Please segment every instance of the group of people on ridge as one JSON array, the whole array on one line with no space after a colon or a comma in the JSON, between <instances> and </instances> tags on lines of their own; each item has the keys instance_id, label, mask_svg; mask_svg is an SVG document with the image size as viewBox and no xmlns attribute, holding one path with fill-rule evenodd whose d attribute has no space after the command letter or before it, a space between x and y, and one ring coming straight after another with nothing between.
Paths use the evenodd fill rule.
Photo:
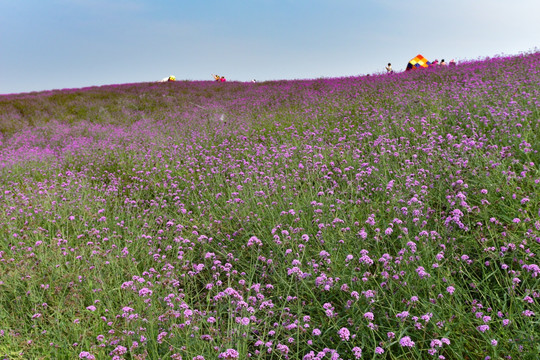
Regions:
<instances>
[{"instance_id":1,"label":"group of people on ridge","mask_svg":"<svg viewBox=\"0 0 540 360\"><path fill-rule=\"evenodd\" d=\"M447 64L443 58L440 63L439 63L438 59L436 59L430 64L433 65L437 65L446 66ZM451 66L457 65L454 59L452 59L449 64Z\"/></svg>"},{"instance_id":2,"label":"group of people on ridge","mask_svg":"<svg viewBox=\"0 0 540 360\"><path fill-rule=\"evenodd\" d=\"M225 82L226 80L227 79L223 76L221 76L213 74L211 75L213 76L215 81L218 82Z\"/></svg>"},{"instance_id":3,"label":"group of people on ridge","mask_svg":"<svg viewBox=\"0 0 540 360\"><path fill-rule=\"evenodd\" d=\"M435 66L439 65L442 66L446 66L447 64L443 58L439 64L438 58L437 60L436 58L433 62L429 63L428 62L429 66ZM394 73L391 63L388 63L386 67L385 68L387 72L387 74L391 74ZM453 58L449 63L450 66L455 66L456 64L455 60Z\"/></svg>"}]
</instances>

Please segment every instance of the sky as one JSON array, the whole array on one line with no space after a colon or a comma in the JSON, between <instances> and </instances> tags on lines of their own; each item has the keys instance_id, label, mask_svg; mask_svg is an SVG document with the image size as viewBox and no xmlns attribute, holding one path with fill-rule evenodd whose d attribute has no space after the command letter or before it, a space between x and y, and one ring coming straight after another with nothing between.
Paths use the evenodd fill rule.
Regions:
<instances>
[{"instance_id":1,"label":"sky","mask_svg":"<svg viewBox=\"0 0 540 360\"><path fill-rule=\"evenodd\" d=\"M212 80L212 74L224 75L228 81L236 81L326 78L380 73L389 61L397 72L403 70L410 59L420 53L429 60L440 59L462 61L540 51L540 0L464 0L442 1L388 0L0 0L0 94L154 81L173 75L179 80Z\"/></svg>"}]
</instances>

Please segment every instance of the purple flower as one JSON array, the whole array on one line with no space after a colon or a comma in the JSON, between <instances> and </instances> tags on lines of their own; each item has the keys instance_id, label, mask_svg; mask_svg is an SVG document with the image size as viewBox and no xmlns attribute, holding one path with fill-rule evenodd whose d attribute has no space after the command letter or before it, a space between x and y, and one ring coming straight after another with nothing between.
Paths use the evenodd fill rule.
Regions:
<instances>
[{"instance_id":1,"label":"purple flower","mask_svg":"<svg viewBox=\"0 0 540 360\"><path fill-rule=\"evenodd\" d=\"M247 317L244 317L240 318L237 322L244 326L249 325L250 321L251 320Z\"/></svg>"},{"instance_id":2,"label":"purple flower","mask_svg":"<svg viewBox=\"0 0 540 360\"><path fill-rule=\"evenodd\" d=\"M431 348L442 347L443 344L441 340L435 339L430 342L430 346Z\"/></svg>"},{"instance_id":3,"label":"purple flower","mask_svg":"<svg viewBox=\"0 0 540 360\"><path fill-rule=\"evenodd\" d=\"M287 354L288 354L290 350L288 346L283 344L278 344L276 347L281 353L286 355Z\"/></svg>"},{"instance_id":4,"label":"purple flower","mask_svg":"<svg viewBox=\"0 0 540 360\"><path fill-rule=\"evenodd\" d=\"M431 275L427 272L426 272L424 267L420 266L416 269L416 271L421 279L422 279L426 277L431 277Z\"/></svg>"},{"instance_id":5,"label":"purple flower","mask_svg":"<svg viewBox=\"0 0 540 360\"><path fill-rule=\"evenodd\" d=\"M403 347L413 347L415 346L415 342L413 342L409 336L405 336L399 340L400 345Z\"/></svg>"},{"instance_id":6,"label":"purple flower","mask_svg":"<svg viewBox=\"0 0 540 360\"><path fill-rule=\"evenodd\" d=\"M144 297L151 296L153 292L153 291L147 288L141 288L143 289L139 290L139 296Z\"/></svg>"},{"instance_id":7,"label":"purple flower","mask_svg":"<svg viewBox=\"0 0 540 360\"><path fill-rule=\"evenodd\" d=\"M396 317L401 319L405 319L409 316L409 312L407 311L403 311L403 312L396 314Z\"/></svg>"},{"instance_id":8,"label":"purple flower","mask_svg":"<svg viewBox=\"0 0 540 360\"><path fill-rule=\"evenodd\" d=\"M127 348L123 346L119 345L111 352L111 355L122 355L127 353Z\"/></svg>"},{"instance_id":9,"label":"purple flower","mask_svg":"<svg viewBox=\"0 0 540 360\"><path fill-rule=\"evenodd\" d=\"M79 358L82 359L95 360L95 356L94 356L88 352L84 351L79 354Z\"/></svg>"},{"instance_id":10,"label":"purple flower","mask_svg":"<svg viewBox=\"0 0 540 360\"><path fill-rule=\"evenodd\" d=\"M227 349L226 351L219 354L218 358L223 359L238 359L239 355L238 351L237 351L234 349Z\"/></svg>"},{"instance_id":11,"label":"purple flower","mask_svg":"<svg viewBox=\"0 0 540 360\"><path fill-rule=\"evenodd\" d=\"M350 332L347 328L343 327L338 332L338 334L343 341L348 341L350 338Z\"/></svg>"},{"instance_id":12,"label":"purple flower","mask_svg":"<svg viewBox=\"0 0 540 360\"><path fill-rule=\"evenodd\" d=\"M483 333L488 330L490 329L489 325L481 325L477 327L477 331L478 330Z\"/></svg>"},{"instance_id":13,"label":"purple flower","mask_svg":"<svg viewBox=\"0 0 540 360\"><path fill-rule=\"evenodd\" d=\"M248 240L247 245L249 247L253 246L255 245L261 247L263 245L262 241L255 236L253 236Z\"/></svg>"}]
</instances>

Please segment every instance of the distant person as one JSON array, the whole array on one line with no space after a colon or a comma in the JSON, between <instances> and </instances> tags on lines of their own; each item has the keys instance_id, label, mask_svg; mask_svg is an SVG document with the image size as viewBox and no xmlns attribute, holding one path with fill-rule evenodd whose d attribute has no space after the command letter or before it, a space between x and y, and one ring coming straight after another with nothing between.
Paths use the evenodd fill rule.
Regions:
<instances>
[{"instance_id":1,"label":"distant person","mask_svg":"<svg viewBox=\"0 0 540 360\"><path fill-rule=\"evenodd\" d=\"M440 65L442 66L446 66L447 65L444 59L442 59Z\"/></svg>"},{"instance_id":2,"label":"distant person","mask_svg":"<svg viewBox=\"0 0 540 360\"><path fill-rule=\"evenodd\" d=\"M250 82L255 83L257 82L256 79L251 79L253 80Z\"/></svg>"},{"instance_id":3,"label":"distant person","mask_svg":"<svg viewBox=\"0 0 540 360\"><path fill-rule=\"evenodd\" d=\"M449 64L451 66L455 66L456 64L455 60L453 59L452 58Z\"/></svg>"},{"instance_id":4,"label":"distant person","mask_svg":"<svg viewBox=\"0 0 540 360\"><path fill-rule=\"evenodd\" d=\"M387 72L387 74L389 74L393 73L391 62L390 64L389 62L385 68Z\"/></svg>"},{"instance_id":5,"label":"distant person","mask_svg":"<svg viewBox=\"0 0 540 360\"><path fill-rule=\"evenodd\" d=\"M219 82L221 79L222 78L218 75L213 74L212 76L214 77L215 81Z\"/></svg>"},{"instance_id":6,"label":"distant person","mask_svg":"<svg viewBox=\"0 0 540 360\"><path fill-rule=\"evenodd\" d=\"M226 78L223 76L222 75L219 81L224 82L226 82Z\"/></svg>"}]
</instances>

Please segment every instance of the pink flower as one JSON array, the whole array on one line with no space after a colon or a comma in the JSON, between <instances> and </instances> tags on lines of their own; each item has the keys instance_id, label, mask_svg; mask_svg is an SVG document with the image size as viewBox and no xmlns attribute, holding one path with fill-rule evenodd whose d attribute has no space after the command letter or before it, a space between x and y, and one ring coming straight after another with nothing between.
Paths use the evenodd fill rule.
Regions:
<instances>
[{"instance_id":1,"label":"pink flower","mask_svg":"<svg viewBox=\"0 0 540 360\"><path fill-rule=\"evenodd\" d=\"M407 311L403 311L403 312L396 314L397 319L398 318L405 319L409 316L409 312Z\"/></svg>"},{"instance_id":2,"label":"pink flower","mask_svg":"<svg viewBox=\"0 0 540 360\"><path fill-rule=\"evenodd\" d=\"M430 346L431 348L442 347L443 345L442 341L437 339L435 339L430 342Z\"/></svg>"},{"instance_id":3,"label":"pink flower","mask_svg":"<svg viewBox=\"0 0 540 360\"><path fill-rule=\"evenodd\" d=\"M478 330L483 333L488 330L490 329L489 325L481 325L477 327L477 331Z\"/></svg>"},{"instance_id":4,"label":"pink flower","mask_svg":"<svg viewBox=\"0 0 540 360\"><path fill-rule=\"evenodd\" d=\"M123 346L120 345L116 347L111 353L112 354L118 355L122 355L127 353L127 348Z\"/></svg>"},{"instance_id":5,"label":"pink flower","mask_svg":"<svg viewBox=\"0 0 540 360\"><path fill-rule=\"evenodd\" d=\"M350 338L350 332L347 328L343 327L338 332L338 333L340 337L343 341L348 341Z\"/></svg>"},{"instance_id":6,"label":"pink flower","mask_svg":"<svg viewBox=\"0 0 540 360\"><path fill-rule=\"evenodd\" d=\"M415 345L415 344L411 339L409 336L404 336L406 337L401 338L399 342L402 347L414 347Z\"/></svg>"},{"instance_id":7,"label":"pink flower","mask_svg":"<svg viewBox=\"0 0 540 360\"><path fill-rule=\"evenodd\" d=\"M151 292L153 291L147 288L142 288L139 292L139 296L143 297L150 296L151 296L153 292Z\"/></svg>"},{"instance_id":8,"label":"pink flower","mask_svg":"<svg viewBox=\"0 0 540 360\"><path fill-rule=\"evenodd\" d=\"M79 358L82 359L95 360L95 357L91 354L88 352L84 351L79 354Z\"/></svg>"},{"instance_id":9,"label":"pink flower","mask_svg":"<svg viewBox=\"0 0 540 360\"><path fill-rule=\"evenodd\" d=\"M288 354L290 350L289 347L283 344L278 344L276 347L281 353L286 355L287 354Z\"/></svg>"},{"instance_id":10,"label":"pink flower","mask_svg":"<svg viewBox=\"0 0 540 360\"><path fill-rule=\"evenodd\" d=\"M253 236L248 240L247 245L249 247L253 246L255 245L261 247L263 244L261 240L254 236Z\"/></svg>"},{"instance_id":11,"label":"pink flower","mask_svg":"<svg viewBox=\"0 0 540 360\"><path fill-rule=\"evenodd\" d=\"M238 351L237 351L234 349L227 349L226 351L219 354L218 358L221 359L238 359L239 355Z\"/></svg>"}]
</instances>

